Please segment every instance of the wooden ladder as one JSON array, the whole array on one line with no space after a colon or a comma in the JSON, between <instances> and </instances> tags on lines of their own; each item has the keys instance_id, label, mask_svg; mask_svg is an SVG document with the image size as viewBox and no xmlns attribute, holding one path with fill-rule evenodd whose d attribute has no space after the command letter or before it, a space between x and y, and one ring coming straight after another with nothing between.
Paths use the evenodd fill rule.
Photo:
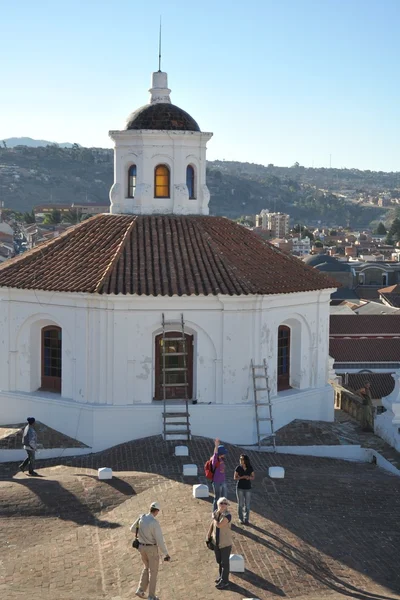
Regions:
<instances>
[{"instance_id":1,"label":"wooden ladder","mask_svg":"<svg viewBox=\"0 0 400 600\"><path fill-rule=\"evenodd\" d=\"M267 363L265 357L263 360L263 364L257 366L251 359L251 366L253 382L256 421L257 437L258 448L260 449L261 445L261 440L265 437L272 437L273 451L276 452L276 443L274 429L274 421L272 411L272 405L270 395L270 389ZM262 422L270 422L270 432L260 432ZM267 401L260 400L258 393L267 391ZM263 409L267 406L267 412ZM260 385L256 382L261 380ZM261 369L263 373L259 373ZM264 416L266 412L268 416Z\"/></svg>"},{"instance_id":2,"label":"wooden ladder","mask_svg":"<svg viewBox=\"0 0 400 600\"><path fill-rule=\"evenodd\" d=\"M173 439L183 439L190 440L190 428L188 404L189 387L187 357L188 359L187 343L183 313L182 312L180 322L174 321L166 321L162 312L162 349L161 353L162 361L162 379L163 401L163 434L164 440ZM167 399L167 388L180 387L184 389L184 396L181 401L184 402L184 410L177 410L178 406ZM183 367L166 367L166 357L182 356ZM178 337L167 337L166 326L176 326L179 324L182 334ZM177 383L167 383L167 374L181 373L183 376L183 382ZM167 342L171 341L179 343L177 350L183 351L171 352L167 352Z\"/></svg>"}]
</instances>

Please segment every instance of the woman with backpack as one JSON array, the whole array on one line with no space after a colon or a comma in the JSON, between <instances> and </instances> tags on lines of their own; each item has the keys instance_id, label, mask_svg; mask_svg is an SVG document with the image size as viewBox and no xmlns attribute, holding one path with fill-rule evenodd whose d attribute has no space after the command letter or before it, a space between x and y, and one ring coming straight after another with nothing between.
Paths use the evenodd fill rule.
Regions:
<instances>
[{"instance_id":1,"label":"woman with backpack","mask_svg":"<svg viewBox=\"0 0 400 600\"><path fill-rule=\"evenodd\" d=\"M227 452L226 448L221 444L218 438L215 440L214 453L211 459L211 462L213 474L212 484L214 492L214 499L213 510L217 510L217 502L219 498L227 496L227 491L225 467L225 459Z\"/></svg>"},{"instance_id":2,"label":"woman with backpack","mask_svg":"<svg viewBox=\"0 0 400 600\"><path fill-rule=\"evenodd\" d=\"M215 581L217 589L224 589L229 587L229 579L230 565L229 560L232 547L232 543L231 522L232 518L229 509L229 503L226 497L220 497L217 502L217 510L214 512L212 521L207 536L206 543L209 548L214 550L216 561L219 566L219 576Z\"/></svg>"},{"instance_id":3,"label":"woman with backpack","mask_svg":"<svg viewBox=\"0 0 400 600\"><path fill-rule=\"evenodd\" d=\"M254 471L251 464L248 456L243 453L240 457L240 463L236 468L234 474L234 478L237 482L237 487L236 491L238 504L238 515L240 523L248 525L249 521L251 497L251 481L253 481L255 477Z\"/></svg>"}]
</instances>

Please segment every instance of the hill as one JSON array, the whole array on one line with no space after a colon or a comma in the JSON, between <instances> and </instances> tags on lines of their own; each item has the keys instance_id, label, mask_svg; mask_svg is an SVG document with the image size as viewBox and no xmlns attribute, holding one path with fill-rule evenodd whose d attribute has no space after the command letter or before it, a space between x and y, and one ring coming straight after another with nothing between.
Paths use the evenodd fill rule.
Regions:
<instances>
[{"instance_id":1,"label":"hill","mask_svg":"<svg viewBox=\"0 0 400 600\"><path fill-rule=\"evenodd\" d=\"M207 164L207 180L211 194L210 213L238 219L241 215L255 215L263 208L289 213L295 222L300 221L311 225L326 224L333 226L347 225L365 227L373 220L384 218L385 209L361 206L350 200L349 190L358 192L386 190L396 192L400 187L400 173L361 171L350 169L307 169L297 164L290 168L236 162L214 161ZM69 148L53 145L33 147L19 146L11 148L0 147L0 200L4 201L5 207L23 211L30 211L34 205L51 202L66 203L90 201L99 204L109 204L108 195L113 179L113 153L111 149L84 148L74 144Z\"/></svg>"},{"instance_id":2,"label":"hill","mask_svg":"<svg viewBox=\"0 0 400 600\"><path fill-rule=\"evenodd\" d=\"M51 145L55 145L64 148L71 148L74 144L67 142L61 143L53 142L45 140L41 140L33 139L29 137L13 137L2 140L4 145L4 142L8 148L12 148L16 146L41 147Z\"/></svg>"}]
</instances>

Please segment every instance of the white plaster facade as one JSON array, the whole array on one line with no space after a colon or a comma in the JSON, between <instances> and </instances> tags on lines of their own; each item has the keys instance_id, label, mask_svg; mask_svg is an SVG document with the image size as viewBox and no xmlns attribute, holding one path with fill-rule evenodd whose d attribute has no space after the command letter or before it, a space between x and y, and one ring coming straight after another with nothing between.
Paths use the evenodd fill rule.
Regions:
<instances>
[{"instance_id":1,"label":"white plaster facade","mask_svg":"<svg viewBox=\"0 0 400 600\"><path fill-rule=\"evenodd\" d=\"M375 433L387 442L399 452L400 452L400 371L398 370L392 375L395 381L395 386L392 392L389 396L382 398L382 404L387 410L375 417L374 427Z\"/></svg>"},{"instance_id":2,"label":"white plaster facade","mask_svg":"<svg viewBox=\"0 0 400 600\"><path fill-rule=\"evenodd\" d=\"M189 406L192 435L217 436L231 443L252 444L257 440L250 362L251 358L257 362L267 357L271 379L276 429L296 418L333 420L333 391L328 383L328 336L330 290L269 296L239 297L124 297L2 289L0 293L0 413L2 423L19 422L31 414L44 423L85 443L97 451L121 442L162 433L162 402L153 400L155 379L155 336L160 333L162 311L167 320L176 320L178 331L180 314L184 313L187 331L194 335L194 396L199 404ZM62 394L40 392L40 329L50 323L62 328ZM283 323L291 328L291 390L276 393L278 327Z\"/></svg>"}]
</instances>

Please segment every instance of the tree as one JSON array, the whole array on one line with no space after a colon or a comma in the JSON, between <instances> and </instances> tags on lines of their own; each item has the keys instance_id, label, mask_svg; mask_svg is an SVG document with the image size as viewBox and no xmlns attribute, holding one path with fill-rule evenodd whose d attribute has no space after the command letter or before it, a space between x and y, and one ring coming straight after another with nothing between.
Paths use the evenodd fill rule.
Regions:
<instances>
[{"instance_id":1,"label":"tree","mask_svg":"<svg viewBox=\"0 0 400 600\"><path fill-rule=\"evenodd\" d=\"M337 230L333 229L332 228L329 232L329 235L334 237L337 236Z\"/></svg>"},{"instance_id":2,"label":"tree","mask_svg":"<svg viewBox=\"0 0 400 600\"><path fill-rule=\"evenodd\" d=\"M44 224L53 225L60 224L62 219L61 213L58 209L53 209L50 213L46 214L44 218Z\"/></svg>"},{"instance_id":3,"label":"tree","mask_svg":"<svg viewBox=\"0 0 400 600\"><path fill-rule=\"evenodd\" d=\"M81 217L81 212L80 212L75 208L71 208L68 212L63 215L63 220L72 224L77 224L82 220Z\"/></svg>"},{"instance_id":4,"label":"tree","mask_svg":"<svg viewBox=\"0 0 400 600\"><path fill-rule=\"evenodd\" d=\"M400 241L400 218L396 217L393 221L388 232L388 237L390 236L391 238L397 242Z\"/></svg>"},{"instance_id":5,"label":"tree","mask_svg":"<svg viewBox=\"0 0 400 600\"><path fill-rule=\"evenodd\" d=\"M32 224L36 222L36 216L33 209L31 210L33 211L23 213L23 219L24 223L28 224Z\"/></svg>"},{"instance_id":6,"label":"tree","mask_svg":"<svg viewBox=\"0 0 400 600\"><path fill-rule=\"evenodd\" d=\"M323 246L323 244L320 240L316 240L314 243L315 247L320 248L324 247Z\"/></svg>"},{"instance_id":7,"label":"tree","mask_svg":"<svg viewBox=\"0 0 400 600\"><path fill-rule=\"evenodd\" d=\"M384 235L387 233L387 229L386 228L382 222L380 222L377 227L375 231L376 234L380 235Z\"/></svg>"}]
</instances>

